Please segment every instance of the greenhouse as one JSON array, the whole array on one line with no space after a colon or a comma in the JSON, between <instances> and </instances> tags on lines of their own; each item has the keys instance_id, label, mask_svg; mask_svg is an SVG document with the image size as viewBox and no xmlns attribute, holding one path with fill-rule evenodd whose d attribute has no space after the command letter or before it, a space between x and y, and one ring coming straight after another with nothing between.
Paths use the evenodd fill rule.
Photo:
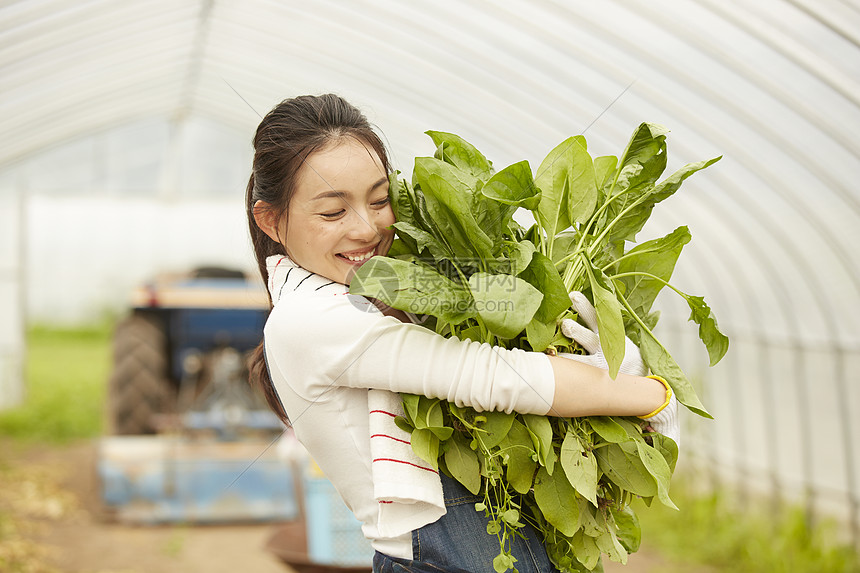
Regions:
<instances>
[{"instance_id":1,"label":"greenhouse","mask_svg":"<svg viewBox=\"0 0 860 573\"><path fill-rule=\"evenodd\" d=\"M182 273L199 266L235 268L257 277L244 204L253 155L252 138L261 118L281 100L303 94L338 93L360 109L380 133L401 177L411 179L415 157L433 156L436 147L427 130L457 134L483 152L497 170L526 159L534 172L549 152L570 136L584 135L591 156L620 155L641 122L666 127L667 176L686 164L718 157L719 161L686 180L678 193L657 206L636 240L657 239L684 225L692 234L670 282L685 293L704 297L730 343L724 358L711 367L685 299L663 291L654 306L662 312L655 331L692 382L714 420L683 410L679 472L699 493L728 490L743 503L759 498L782 508L799 507L809 527L834 523L840 542L860 548L860 179L860 5L852 1L768 0L753 3L686 0L678 2L488 1L226 2L215 0L168 2L17 0L0 5L0 417L26 403L29 395L28 334L33 328L71 329L120 320L128 311L133 290L164 273Z\"/></svg>"}]
</instances>

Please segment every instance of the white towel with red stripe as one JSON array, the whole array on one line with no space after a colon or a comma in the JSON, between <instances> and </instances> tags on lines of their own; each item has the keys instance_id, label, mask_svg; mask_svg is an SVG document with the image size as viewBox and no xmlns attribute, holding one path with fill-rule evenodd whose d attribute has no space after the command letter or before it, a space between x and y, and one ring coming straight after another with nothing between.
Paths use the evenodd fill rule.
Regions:
<instances>
[{"instance_id":1,"label":"white towel with red stripe","mask_svg":"<svg viewBox=\"0 0 860 573\"><path fill-rule=\"evenodd\" d=\"M370 389L368 393L370 440L374 494L379 506L379 533L386 537L397 537L438 519L446 513L441 481L438 472L412 451L409 434L396 426L395 417L404 415L400 394L386 390Z\"/></svg>"}]
</instances>

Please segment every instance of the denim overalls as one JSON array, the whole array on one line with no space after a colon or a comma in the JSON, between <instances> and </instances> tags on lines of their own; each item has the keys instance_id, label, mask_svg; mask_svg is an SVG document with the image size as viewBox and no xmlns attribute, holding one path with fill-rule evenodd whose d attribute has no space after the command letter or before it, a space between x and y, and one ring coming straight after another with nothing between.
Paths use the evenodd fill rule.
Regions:
<instances>
[{"instance_id":1,"label":"denim overalls","mask_svg":"<svg viewBox=\"0 0 860 573\"><path fill-rule=\"evenodd\" d=\"M377 552L373 561L373 573L493 573L493 558L499 554L499 543L497 537L486 533L488 519L474 508L475 503L483 501L483 497L472 494L456 481L440 473L447 513L437 521L412 532L413 548L413 560L406 560L390 557ZM517 560L515 566L520 573L559 573L551 564L537 532L529 525L519 530L525 538L515 536L511 546L512 553Z\"/></svg>"}]
</instances>

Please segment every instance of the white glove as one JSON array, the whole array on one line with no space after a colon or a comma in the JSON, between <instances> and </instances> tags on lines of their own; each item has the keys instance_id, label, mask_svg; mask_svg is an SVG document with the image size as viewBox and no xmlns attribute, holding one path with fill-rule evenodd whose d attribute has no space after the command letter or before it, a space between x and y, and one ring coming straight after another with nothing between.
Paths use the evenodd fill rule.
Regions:
<instances>
[{"instance_id":1,"label":"white glove","mask_svg":"<svg viewBox=\"0 0 860 573\"><path fill-rule=\"evenodd\" d=\"M596 309L581 292L575 291L569 294L573 308L588 328L571 319L563 319L560 328L562 333L575 341L590 354L584 355L561 353L557 355L607 370L609 365L600 346ZM678 414L678 402L672 390L662 378L655 378L666 386L668 402L655 414L639 417L647 422L652 430L672 439L680 447L680 418ZM648 369L643 360L639 349L629 338L625 337L625 354L618 372L636 376L648 376Z\"/></svg>"},{"instance_id":2,"label":"white glove","mask_svg":"<svg viewBox=\"0 0 860 573\"><path fill-rule=\"evenodd\" d=\"M576 291L569 293L573 308L588 328L571 319L562 320L560 327L563 334L576 342L587 351L588 355L578 355L566 353L558 353L561 356L603 369L608 371L608 363L604 355L599 339L597 316L595 308L581 292ZM639 349L629 338L625 337L625 354L619 369L621 373L637 376L644 376L648 374L648 370L641 356Z\"/></svg>"},{"instance_id":3,"label":"white glove","mask_svg":"<svg viewBox=\"0 0 860 573\"><path fill-rule=\"evenodd\" d=\"M666 388L668 399L668 403L659 409L657 413L649 416L640 416L640 418L646 421L652 430L672 439L680 449L680 418L678 410L678 402L674 393L665 381L659 377L652 376L650 377L661 382Z\"/></svg>"}]
</instances>

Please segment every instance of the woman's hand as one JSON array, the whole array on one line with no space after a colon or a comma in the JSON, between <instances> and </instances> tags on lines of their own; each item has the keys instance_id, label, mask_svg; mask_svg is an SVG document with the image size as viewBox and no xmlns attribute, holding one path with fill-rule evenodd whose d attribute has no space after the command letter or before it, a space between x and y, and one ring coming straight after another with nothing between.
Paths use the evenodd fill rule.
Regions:
<instances>
[{"instance_id":1,"label":"woman's hand","mask_svg":"<svg viewBox=\"0 0 860 573\"><path fill-rule=\"evenodd\" d=\"M563 334L576 342L587 351L588 355L578 355L566 353L562 353L558 355L603 369L608 369L608 364L600 344L596 310L582 293L575 291L569 294L573 308L588 327L583 326L571 319L562 320L560 327ZM644 376L648 374L648 369L641 357L639 349L629 338L625 337L625 354L618 372L638 376Z\"/></svg>"},{"instance_id":2,"label":"woman's hand","mask_svg":"<svg viewBox=\"0 0 860 573\"><path fill-rule=\"evenodd\" d=\"M678 401L671 389L667 388L667 390L670 394L669 403L655 415L641 418L648 423L648 427L652 430L674 440L680 450L680 422Z\"/></svg>"},{"instance_id":3,"label":"woman's hand","mask_svg":"<svg viewBox=\"0 0 860 573\"><path fill-rule=\"evenodd\" d=\"M607 370L608 364L599 341L596 310L582 293L575 291L570 293L571 305L588 328L570 319L564 319L561 324L562 333L575 341L590 354L584 355L559 353L560 356ZM680 448L680 421L678 411L678 402L672 390L667 386L668 403L657 413L649 417L643 417L650 429L673 439ZM618 372L635 376L645 376L649 373L638 348L630 339L625 337L625 354Z\"/></svg>"}]
</instances>

